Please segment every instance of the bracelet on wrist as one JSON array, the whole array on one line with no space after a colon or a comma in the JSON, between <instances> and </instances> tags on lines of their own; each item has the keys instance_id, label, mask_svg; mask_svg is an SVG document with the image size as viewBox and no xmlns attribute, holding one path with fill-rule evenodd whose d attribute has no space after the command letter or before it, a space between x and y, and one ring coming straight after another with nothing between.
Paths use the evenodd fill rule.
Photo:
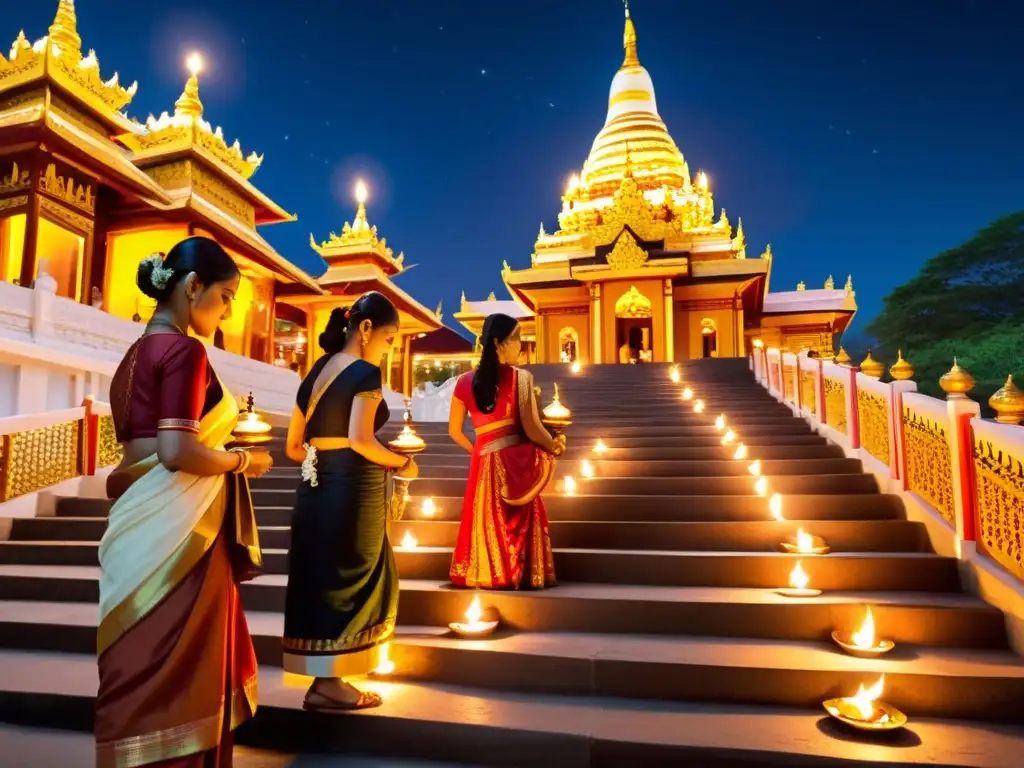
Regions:
<instances>
[{"instance_id":1,"label":"bracelet on wrist","mask_svg":"<svg viewBox=\"0 0 1024 768\"><path fill-rule=\"evenodd\" d=\"M251 463L251 455L248 450L241 448L234 448L230 451L239 455L239 463L237 467L230 472L233 474L243 474L249 467Z\"/></svg>"}]
</instances>

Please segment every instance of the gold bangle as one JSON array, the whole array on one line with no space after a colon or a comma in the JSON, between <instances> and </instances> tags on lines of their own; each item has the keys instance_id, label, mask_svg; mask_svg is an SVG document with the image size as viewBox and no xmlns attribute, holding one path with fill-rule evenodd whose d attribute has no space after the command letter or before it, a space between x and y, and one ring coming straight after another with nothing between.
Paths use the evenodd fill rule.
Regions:
<instances>
[{"instance_id":1,"label":"gold bangle","mask_svg":"<svg viewBox=\"0 0 1024 768\"><path fill-rule=\"evenodd\" d=\"M235 469L231 470L231 474L243 474L249 467L251 463L251 455L247 449L239 448L232 448L229 452L238 453L240 461L238 465Z\"/></svg>"}]
</instances>

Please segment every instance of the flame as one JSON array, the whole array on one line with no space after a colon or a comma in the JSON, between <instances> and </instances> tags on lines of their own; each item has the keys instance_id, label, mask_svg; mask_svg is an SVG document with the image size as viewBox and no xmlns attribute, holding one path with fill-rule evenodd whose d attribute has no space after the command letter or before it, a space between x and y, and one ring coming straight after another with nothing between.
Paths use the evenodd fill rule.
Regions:
<instances>
[{"instance_id":1,"label":"flame","mask_svg":"<svg viewBox=\"0 0 1024 768\"><path fill-rule=\"evenodd\" d=\"M783 502L781 494L776 493L771 496L769 503L769 510L775 520L780 521L785 521L782 511Z\"/></svg>"},{"instance_id":2,"label":"flame","mask_svg":"<svg viewBox=\"0 0 1024 768\"><path fill-rule=\"evenodd\" d=\"M875 712L875 707L874 702L883 694L885 677L883 674L876 683L869 688L865 690L863 683L859 686L857 694L845 700L856 710L858 715L861 720L868 721L872 720Z\"/></svg>"},{"instance_id":3,"label":"flame","mask_svg":"<svg viewBox=\"0 0 1024 768\"><path fill-rule=\"evenodd\" d=\"M694 396L694 391L688 386L684 388L682 394L682 398L684 401L688 401L692 400Z\"/></svg>"},{"instance_id":4,"label":"flame","mask_svg":"<svg viewBox=\"0 0 1024 768\"><path fill-rule=\"evenodd\" d=\"M581 473L584 478L589 479L594 477L595 472L593 467L591 463L587 460L583 460L581 463Z\"/></svg>"},{"instance_id":5,"label":"flame","mask_svg":"<svg viewBox=\"0 0 1024 768\"><path fill-rule=\"evenodd\" d=\"M592 451L599 454L605 453L608 449L608 448L602 439L598 439Z\"/></svg>"},{"instance_id":6,"label":"flame","mask_svg":"<svg viewBox=\"0 0 1024 768\"><path fill-rule=\"evenodd\" d=\"M406 531L401 542L401 547L405 549L415 549L418 545L418 540L414 537L410 531Z\"/></svg>"},{"instance_id":7,"label":"flame","mask_svg":"<svg viewBox=\"0 0 1024 768\"><path fill-rule=\"evenodd\" d=\"M362 179L358 179L355 184L354 191L354 196L357 203L361 205L365 204L368 198L368 187Z\"/></svg>"},{"instance_id":8,"label":"flame","mask_svg":"<svg viewBox=\"0 0 1024 768\"><path fill-rule=\"evenodd\" d=\"M760 496L764 496L767 494L768 488L767 478L763 476L760 476L755 483L754 488L756 494Z\"/></svg>"},{"instance_id":9,"label":"flame","mask_svg":"<svg viewBox=\"0 0 1024 768\"><path fill-rule=\"evenodd\" d=\"M472 602L464 614L468 624L473 625L480 623L483 613L479 597L474 597Z\"/></svg>"},{"instance_id":10,"label":"flame","mask_svg":"<svg viewBox=\"0 0 1024 768\"><path fill-rule=\"evenodd\" d=\"M730 428L723 437L722 442L723 445L729 445L735 440L736 436L734 432Z\"/></svg>"},{"instance_id":11,"label":"flame","mask_svg":"<svg viewBox=\"0 0 1024 768\"><path fill-rule=\"evenodd\" d=\"M568 496L575 495L576 489L576 482L574 476L566 476L564 479L564 494Z\"/></svg>"},{"instance_id":12,"label":"flame","mask_svg":"<svg viewBox=\"0 0 1024 768\"><path fill-rule=\"evenodd\" d=\"M864 620L859 630L853 634L852 638L854 646L861 649L871 649L876 647L876 636L875 623L869 606Z\"/></svg>"},{"instance_id":13,"label":"flame","mask_svg":"<svg viewBox=\"0 0 1024 768\"><path fill-rule=\"evenodd\" d=\"M437 512L435 504L431 498L427 498L422 502L421 509L421 513L426 517L433 517Z\"/></svg>"},{"instance_id":14,"label":"flame","mask_svg":"<svg viewBox=\"0 0 1024 768\"><path fill-rule=\"evenodd\" d=\"M761 473L761 464L760 460L756 460L750 464L748 468L751 475L756 477L760 477Z\"/></svg>"},{"instance_id":15,"label":"flame","mask_svg":"<svg viewBox=\"0 0 1024 768\"><path fill-rule=\"evenodd\" d=\"M704 411L705 407L704 400L698 399L694 404L693 409L695 413L700 413Z\"/></svg>"},{"instance_id":16,"label":"flame","mask_svg":"<svg viewBox=\"0 0 1024 768\"><path fill-rule=\"evenodd\" d=\"M570 367L571 373L576 374L580 373L581 369L581 365L579 361L574 361Z\"/></svg>"},{"instance_id":17,"label":"flame","mask_svg":"<svg viewBox=\"0 0 1024 768\"><path fill-rule=\"evenodd\" d=\"M800 561L798 560L789 577L789 584L791 588L803 590L807 588L809 583L809 578L802 568Z\"/></svg>"},{"instance_id":18,"label":"flame","mask_svg":"<svg viewBox=\"0 0 1024 768\"><path fill-rule=\"evenodd\" d=\"M193 52L186 58L186 66L192 76L195 77L202 71L204 62L202 57L198 52Z\"/></svg>"},{"instance_id":19,"label":"flame","mask_svg":"<svg viewBox=\"0 0 1024 768\"><path fill-rule=\"evenodd\" d=\"M681 376L680 371L678 367L675 366L670 369L670 378L673 383L681 383Z\"/></svg>"},{"instance_id":20,"label":"flame","mask_svg":"<svg viewBox=\"0 0 1024 768\"><path fill-rule=\"evenodd\" d=\"M743 443L740 443L737 448L734 454L734 459L739 460L747 459L748 451L746 447Z\"/></svg>"},{"instance_id":21,"label":"flame","mask_svg":"<svg viewBox=\"0 0 1024 768\"><path fill-rule=\"evenodd\" d=\"M798 552L804 554L810 554L813 550L813 537L805 532L802 528L799 528L796 535L796 544Z\"/></svg>"},{"instance_id":22,"label":"flame","mask_svg":"<svg viewBox=\"0 0 1024 768\"><path fill-rule=\"evenodd\" d=\"M394 672L395 668L395 664L389 657L390 643L385 643L379 646L378 659L378 666L373 670L373 674L380 676L388 675Z\"/></svg>"},{"instance_id":23,"label":"flame","mask_svg":"<svg viewBox=\"0 0 1024 768\"><path fill-rule=\"evenodd\" d=\"M702 190L706 190L708 187L708 178L705 172L701 171L697 177L697 183L698 187Z\"/></svg>"},{"instance_id":24,"label":"flame","mask_svg":"<svg viewBox=\"0 0 1024 768\"><path fill-rule=\"evenodd\" d=\"M715 425L715 429L719 431L723 430L725 427L725 419L724 415L720 415L716 418Z\"/></svg>"}]
</instances>

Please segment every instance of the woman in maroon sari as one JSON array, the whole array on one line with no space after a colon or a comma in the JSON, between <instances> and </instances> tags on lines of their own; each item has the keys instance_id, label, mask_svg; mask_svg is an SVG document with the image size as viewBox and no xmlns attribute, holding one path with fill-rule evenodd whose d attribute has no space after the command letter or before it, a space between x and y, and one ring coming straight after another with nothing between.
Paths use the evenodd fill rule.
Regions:
<instances>
[{"instance_id":1,"label":"woman in maroon sari","mask_svg":"<svg viewBox=\"0 0 1024 768\"><path fill-rule=\"evenodd\" d=\"M238 579L250 577L262 561L245 476L259 476L272 465L266 450L224 450L238 417L237 402L211 369L203 342L187 333L209 338L229 312L241 275L229 255L213 240L196 237L183 240L165 257L154 255L140 263L137 280L140 290L157 301L157 309L142 335L129 349L111 382L111 408L124 459L108 478L107 492L115 500L100 547L99 685L95 724L97 768L156 766L163 768L224 768L232 764L232 730L255 713L257 696L256 659L239 598Z\"/></svg>"},{"instance_id":2,"label":"woman in maroon sari","mask_svg":"<svg viewBox=\"0 0 1024 768\"><path fill-rule=\"evenodd\" d=\"M450 411L449 435L472 455L459 532L449 576L455 586L498 589L543 588L556 584L547 513L540 495L554 474L554 458L564 452L565 436L553 437L542 425L531 373L514 367L520 352L520 329L515 318L499 313L488 317L483 326L481 362L475 370L462 375L456 383ZM464 419L469 412L476 437L473 443L463 433Z\"/></svg>"}]
</instances>

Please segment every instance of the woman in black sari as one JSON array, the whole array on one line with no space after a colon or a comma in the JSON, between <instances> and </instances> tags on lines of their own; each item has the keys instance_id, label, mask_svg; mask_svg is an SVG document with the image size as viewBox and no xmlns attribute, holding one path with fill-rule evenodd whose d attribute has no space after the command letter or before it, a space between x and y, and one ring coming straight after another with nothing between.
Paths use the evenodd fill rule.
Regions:
<instances>
[{"instance_id":1,"label":"woman in black sari","mask_svg":"<svg viewBox=\"0 0 1024 768\"><path fill-rule=\"evenodd\" d=\"M360 691L340 678L367 674L384 662L396 619L399 583L393 553L386 535L386 483L389 470L409 479L419 473L414 461L387 449L374 437L390 414L382 395L380 361L393 344L400 320L393 304L379 292L364 293L348 310L335 309L318 341L326 354L315 365L300 386L287 437L288 457L303 464L291 529L283 645L285 671L315 677L304 702L307 710L342 711L378 706L382 701L376 694Z\"/></svg>"}]
</instances>

